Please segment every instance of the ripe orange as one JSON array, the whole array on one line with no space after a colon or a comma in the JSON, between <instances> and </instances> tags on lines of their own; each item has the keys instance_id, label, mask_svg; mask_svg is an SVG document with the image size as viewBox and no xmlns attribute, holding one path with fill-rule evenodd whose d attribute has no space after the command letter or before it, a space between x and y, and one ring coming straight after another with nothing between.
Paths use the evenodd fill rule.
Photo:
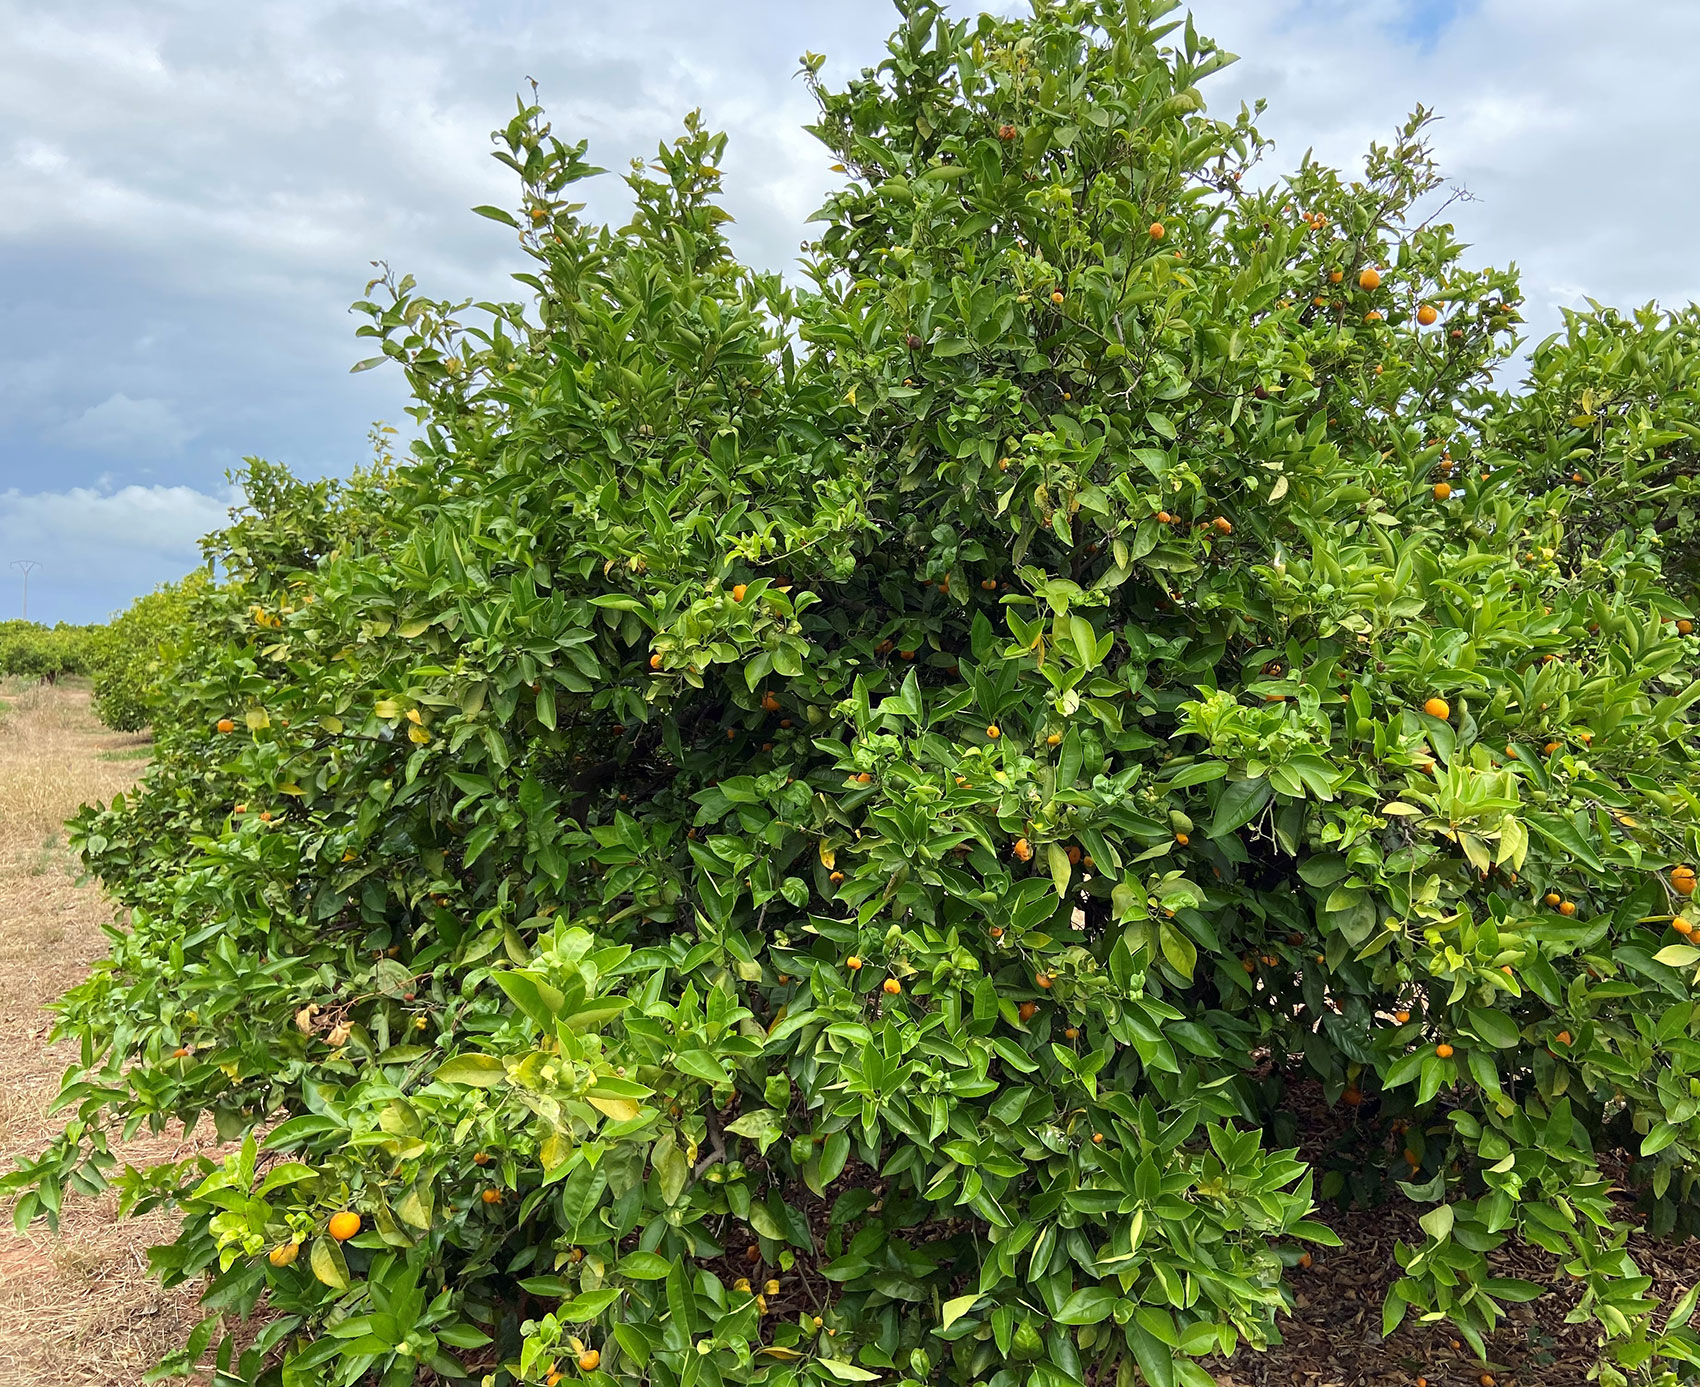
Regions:
<instances>
[{"instance_id":1,"label":"ripe orange","mask_svg":"<svg viewBox=\"0 0 1700 1387\"><path fill-rule=\"evenodd\" d=\"M1694 626L1692 621L1687 619L1680 619L1675 623L1680 634L1685 635L1693 634Z\"/></svg>"},{"instance_id":2,"label":"ripe orange","mask_svg":"<svg viewBox=\"0 0 1700 1387\"><path fill-rule=\"evenodd\" d=\"M1079 1033L1077 1028L1073 1026L1065 1027L1064 1034L1066 1039L1073 1040L1078 1038Z\"/></svg>"},{"instance_id":3,"label":"ripe orange","mask_svg":"<svg viewBox=\"0 0 1700 1387\"><path fill-rule=\"evenodd\" d=\"M982 580L980 585L984 591L995 591L997 586L997 579L987 578Z\"/></svg>"},{"instance_id":4,"label":"ripe orange","mask_svg":"<svg viewBox=\"0 0 1700 1387\"><path fill-rule=\"evenodd\" d=\"M1364 314L1364 322L1370 322L1381 321L1383 317L1382 313L1378 310L1371 310Z\"/></svg>"},{"instance_id":5,"label":"ripe orange","mask_svg":"<svg viewBox=\"0 0 1700 1387\"><path fill-rule=\"evenodd\" d=\"M846 960L846 966L853 971L859 971L863 965L862 960L856 955L851 955Z\"/></svg>"},{"instance_id":6,"label":"ripe orange","mask_svg":"<svg viewBox=\"0 0 1700 1387\"><path fill-rule=\"evenodd\" d=\"M259 816L260 821L265 822L270 822L272 817L270 811L262 811Z\"/></svg>"},{"instance_id":7,"label":"ripe orange","mask_svg":"<svg viewBox=\"0 0 1700 1387\"><path fill-rule=\"evenodd\" d=\"M483 1203L487 1205L494 1205L501 1202L502 1198L501 1192L494 1188L486 1188L481 1193L480 1197Z\"/></svg>"},{"instance_id":8,"label":"ripe orange","mask_svg":"<svg viewBox=\"0 0 1700 1387\"><path fill-rule=\"evenodd\" d=\"M1328 277L1330 283L1337 284L1342 282L1343 278L1343 271L1337 269L1330 272Z\"/></svg>"},{"instance_id":9,"label":"ripe orange","mask_svg":"<svg viewBox=\"0 0 1700 1387\"><path fill-rule=\"evenodd\" d=\"M600 1363L600 1351L591 1347L581 1354L578 1359L578 1365L583 1372L591 1372L596 1370Z\"/></svg>"},{"instance_id":10,"label":"ripe orange","mask_svg":"<svg viewBox=\"0 0 1700 1387\"><path fill-rule=\"evenodd\" d=\"M1162 223L1154 221L1150 226L1148 230L1150 238L1154 240L1162 240L1165 234L1165 229Z\"/></svg>"},{"instance_id":11,"label":"ripe orange","mask_svg":"<svg viewBox=\"0 0 1700 1387\"><path fill-rule=\"evenodd\" d=\"M221 718L216 724L216 730L222 734L227 734L233 732L235 727L234 720L228 718Z\"/></svg>"},{"instance_id":12,"label":"ripe orange","mask_svg":"<svg viewBox=\"0 0 1700 1387\"><path fill-rule=\"evenodd\" d=\"M1695 924L1679 916L1671 923L1674 931L1685 937L1691 936L1695 931Z\"/></svg>"},{"instance_id":13,"label":"ripe orange","mask_svg":"<svg viewBox=\"0 0 1700 1387\"><path fill-rule=\"evenodd\" d=\"M1174 834L1174 842L1178 845L1183 847L1188 845L1190 840L1189 835L1183 832L1178 832Z\"/></svg>"},{"instance_id":14,"label":"ripe orange","mask_svg":"<svg viewBox=\"0 0 1700 1387\"><path fill-rule=\"evenodd\" d=\"M1569 1046L1572 1042L1572 1037L1570 1032L1566 1029L1559 1032L1555 1038L1560 1045Z\"/></svg>"},{"instance_id":15,"label":"ripe orange","mask_svg":"<svg viewBox=\"0 0 1700 1387\"><path fill-rule=\"evenodd\" d=\"M1049 974L1042 972L1035 974L1035 982L1038 987L1042 989L1047 989L1051 988L1053 984L1053 980Z\"/></svg>"},{"instance_id":16,"label":"ripe orange","mask_svg":"<svg viewBox=\"0 0 1700 1387\"><path fill-rule=\"evenodd\" d=\"M900 658L904 660L913 660L916 652L912 649L899 651Z\"/></svg>"},{"instance_id":17,"label":"ripe orange","mask_svg":"<svg viewBox=\"0 0 1700 1387\"><path fill-rule=\"evenodd\" d=\"M1692 867L1685 865L1680 865L1672 869L1670 876L1670 884L1677 893L1684 896L1690 896L1694 893L1696 884L1696 873Z\"/></svg>"},{"instance_id":18,"label":"ripe orange","mask_svg":"<svg viewBox=\"0 0 1700 1387\"><path fill-rule=\"evenodd\" d=\"M780 705L776 696L770 691L764 693L762 700L762 707L765 711L772 712L777 711Z\"/></svg>"},{"instance_id":19,"label":"ripe orange","mask_svg":"<svg viewBox=\"0 0 1700 1387\"><path fill-rule=\"evenodd\" d=\"M1452 489L1449 483L1443 481L1435 484L1432 490L1433 498L1439 501L1445 501L1452 495Z\"/></svg>"},{"instance_id":20,"label":"ripe orange","mask_svg":"<svg viewBox=\"0 0 1700 1387\"><path fill-rule=\"evenodd\" d=\"M997 926L992 926L989 931L989 936L995 940L1003 938L1004 933L1004 928Z\"/></svg>"},{"instance_id":21,"label":"ripe orange","mask_svg":"<svg viewBox=\"0 0 1700 1387\"><path fill-rule=\"evenodd\" d=\"M273 1267L280 1268L289 1266L297 1259L299 1252L299 1243L289 1242L274 1247L269 1254L268 1261Z\"/></svg>"},{"instance_id":22,"label":"ripe orange","mask_svg":"<svg viewBox=\"0 0 1700 1387\"><path fill-rule=\"evenodd\" d=\"M1432 305L1424 304L1419 308L1416 316L1419 323L1424 326L1432 325L1438 318L1437 310Z\"/></svg>"},{"instance_id":23,"label":"ripe orange","mask_svg":"<svg viewBox=\"0 0 1700 1387\"><path fill-rule=\"evenodd\" d=\"M1059 290L1055 290L1051 295L1052 303L1060 305L1064 300L1064 294Z\"/></svg>"},{"instance_id":24,"label":"ripe orange","mask_svg":"<svg viewBox=\"0 0 1700 1387\"><path fill-rule=\"evenodd\" d=\"M1313 1256L1308 1252L1303 1252L1297 1260L1297 1265L1302 1269L1309 1269L1313 1264Z\"/></svg>"},{"instance_id":25,"label":"ripe orange","mask_svg":"<svg viewBox=\"0 0 1700 1387\"><path fill-rule=\"evenodd\" d=\"M858 784L870 784L873 778L870 772L861 772L854 777Z\"/></svg>"},{"instance_id":26,"label":"ripe orange","mask_svg":"<svg viewBox=\"0 0 1700 1387\"><path fill-rule=\"evenodd\" d=\"M361 1226L361 1215L351 1211L342 1211L333 1215L329 1221L328 1230L331 1237L339 1242L346 1241L358 1233Z\"/></svg>"},{"instance_id":27,"label":"ripe orange","mask_svg":"<svg viewBox=\"0 0 1700 1387\"><path fill-rule=\"evenodd\" d=\"M1378 270L1372 267L1364 270L1360 275L1358 281L1360 288L1366 291L1372 291L1380 287L1381 279Z\"/></svg>"},{"instance_id":28,"label":"ripe orange","mask_svg":"<svg viewBox=\"0 0 1700 1387\"><path fill-rule=\"evenodd\" d=\"M1445 1059L1452 1057L1454 1053L1454 1047L1448 1043L1442 1042L1436 1046L1435 1051L1436 1055L1440 1058Z\"/></svg>"},{"instance_id":29,"label":"ripe orange","mask_svg":"<svg viewBox=\"0 0 1700 1387\"><path fill-rule=\"evenodd\" d=\"M999 126L998 132L998 138L1002 141L1006 142L1013 141L1017 135L1017 131L1014 125L1005 123Z\"/></svg>"},{"instance_id":30,"label":"ripe orange","mask_svg":"<svg viewBox=\"0 0 1700 1387\"><path fill-rule=\"evenodd\" d=\"M1544 749L1544 753L1549 757L1555 754L1560 748L1560 744L1555 741L1547 743Z\"/></svg>"},{"instance_id":31,"label":"ripe orange","mask_svg":"<svg viewBox=\"0 0 1700 1387\"><path fill-rule=\"evenodd\" d=\"M1019 860L1024 862L1030 860L1032 856L1032 847L1025 838L1019 838L1013 846L1013 855Z\"/></svg>"},{"instance_id":32,"label":"ripe orange","mask_svg":"<svg viewBox=\"0 0 1700 1387\"><path fill-rule=\"evenodd\" d=\"M735 602L742 602L747 592L747 586L741 583L733 586L732 595Z\"/></svg>"},{"instance_id":33,"label":"ripe orange","mask_svg":"<svg viewBox=\"0 0 1700 1387\"><path fill-rule=\"evenodd\" d=\"M1023 1023L1030 1021L1036 1013L1038 1008L1036 1002L1028 1001L1020 1004L1018 1008L1018 1016Z\"/></svg>"},{"instance_id":34,"label":"ripe orange","mask_svg":"<svg viewBox=\"0 0 1700 1387\"><path fill-rule=\"evenodd\" d=\"M1224 535L1231 533L1232 529L1231 523L1224 517L1218 516L1211 523L1218 532Z\"/></svg>"},{"instance_id":35,"label":"ripe orange","mask_svg":"<svg viewBox=\"0 0 1700 1387\"><path fill-rule=\"evenodd\" d=\"M1364 1098L1361 1090L1355 1087L1348 1087L1342 1093L1341 1097L1344 1104L1350 1107L1360 1106Z\"/></svg>"},{"instance_id":36,"label":"ripe orange","mask_svg":"<svg viewBox=\"0 0 1700 1387\"><path fill-rule=\"evenodd\" d=\"M844 879L844 873L840 871L833 871L829 876L829 881L834 885L841 884Z\"/></svg>"},{"instance_id":37,"label":"ripe orange","mask_svg":"<svg viewBox=\"0 0 1700 1387\"><path fill-rule=\"evenodd\" d=\"M1060 744L1062 737L1060 733L1053 732L1046 737L1046 744L1049 746L1056 746Z\"/></svg>"},{"instance_id":38,"label":"ripe orange","mask_svg":"<svg viewBox=\"0 0 1700 1387\"><path fill-rule=\"evenodd\" d=\"M1569 917L1576 915L1577 908L1574 902L1566 900L1561 903L1558 908L1560 914Z\"/></svg>"},{"instance_id":39,"label":"ripe orange","mask_svg":"<svg viewBox=\"0 0 1700 1387\"><path fill-rule=\"evenodd\" d=\"M1068 859L1070 865L1079 865L1082 859L1082 853L1080 848L1075 845L1069 845L1064 852Z\"/></svg>"},{"instance_id":40,"label":"ripe orange","mask_svg":"<svg viewBox=\"0 0 1700 1387\"><path fill-rule=\"evenodd\" d=\"M1407 1010L1399 1010L1394 1013L1394 1018L1397 1023L1402 1025L1408 1023L1410 1019L1410 1012Z\"/></svg>"},{"instance_id":41,"label":"ripe orange","mask_svg":"<svg viewBox=\"0 0 1700 1387\"><path fill-rule=\"evenodd\" d=\"M986 729L986 734L989 739L995 740L1001 737L1001 731L997 724L989 724Z\"/></svg>"},{"instance_id":42,"label":"ripe orange","mask_svg":"<svg viewBox=\"0 0 1700 1387\"><path fill-rule=\"evenodd\" d=\"M1159 511L1156 517L1157 521L1161 524L1170 524L1173 518L1167 511Z\"/></svg>"},{"instance_id":43,"label":"ripe orange","mask_svg":"<svg viewBox=\"0 0 1700 1387\"><path fill-rule=\"evenodd\" d=\"M491 1159L488 1153L479 1150L472 1158L474 1164L478 1166L485 1166L489 1164Z\"/></svg>"},{"instance_id":44,"label":"ripe orange","mask_svg":"<svg viewBox=\"0 0 1700 1387\"><path fill-rule=\"evenodd\" d=\"M1449 717L1450 709L1448 703L1443 699L1437 696L1428 699L1423 706L1424 712L1430 716L1444 720Z\"/></svg>"},{"instance_id":45,"label":"ripe orange","mask_svg":"<svg viewBox=\"0 0 1700 1387\"><path fill-rule=\"evenodd\" d=\"M1555 892L1547 892L1543 898L1545 903L1550 906L1555 907L1562 903L1562 895Z\"/></svg>"},{"instance_id":46,"label":"ripe orange","mask_svg":"<svg viewBox=\"0 0 1700 1387\"><path fill-rule=\"evenodd\" d=\"M883 984L883 991L889 995L897 995L901 993L902 989L900 982L894 978L888 977Z\"/></svg>"}]
</instances>

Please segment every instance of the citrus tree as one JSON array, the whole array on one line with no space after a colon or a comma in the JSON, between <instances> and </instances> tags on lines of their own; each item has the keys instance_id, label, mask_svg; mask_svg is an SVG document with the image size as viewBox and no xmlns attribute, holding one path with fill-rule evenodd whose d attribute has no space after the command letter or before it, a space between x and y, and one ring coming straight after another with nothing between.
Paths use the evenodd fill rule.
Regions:
<instances>
[{"instance_id":1,"label":"citrus tree","mask_svg":"<svg viewBox=\"0 0 1700 1387\"><path fill-rule=\"evenodd\" d=\"M496 153L521 179L517 207L477 209L518 235L527 301L469 309L374 280L362 332L409 375L422 435L409 458L322 493L268 471L209 554L230 576L203 599L147 781L75 822L76 842L132 919L106 963L61 1003L60 1032L81 1041L64 1138L10 1178L20 1224L115 1180L127 1209L178 1208L182 1233L151 1256L167 1283L204 1275L211 1314L269 1309L256 1338L196 1336L167 1372L211 1354L221 1382L766 1383L1209 1384L1201 1358L1270 1342L1306 1248L1333 1243L1324 1202L1400 1200L1421 1213L1383 1314L1449 1320L1482 1357L1505 1308L1546 1288L1496 1273L1495 1248L1516 1237L1575 1277L1608 1382L1684 1376L1700 1357L1686 1302L1660 1316L1626 1242L1634 1219L1688 1229L1700 1128L1700 1058L1692 990L1695 648L1653 524L1553 483L1556 416L1493 387L1519 319L1513 275L1465 267L1451 228L1422 210L1439 185L1419 113L1351 179L1311 162L1276 180L1251 120L1209 117L1197 85L1231 60L1158 3L1065 0L1019 20L950 21L930 0L906 0L886 60L836 91L803 63L843 185L818 213L801 288L741 265L724 239L719 137L698 120L629 177L633 217L617 230L581 220L573 185L597 171L523 102ZM117 1173L114 1136L209 1119L234 1152ZM1299 1157L1293 1114L1328 1104L1348 1144L1316 1166Z\"/></svg>"},{"instance_id":2,"label":"citrus tree","mask_svg":"<svg viewBox=\"0 0 1700 1387\"><path fill-rule=\"evenodd\" d=\"M99 628L58 623L52 627L24 620L0 621L0 674L51 682L63 675L86 673L91 643Z\"/></svg>"},{"instance_id":3,"label":"citrus tree","mask_svg":"<svg viewBox=\"0 0 1700 1387\"><path fill-rule=\"evenodd\" d=\"M136 731L148 726L156 708L172 701L166 685L172 677L179 648L199 649L191 618L191 605L210 580L204 571L198 571L178 582L166 584L136 599L104 627L96 628L89 638L87 666L91 678L94 710L103 723L116 730Z\"/></svg>"}]
</instances>

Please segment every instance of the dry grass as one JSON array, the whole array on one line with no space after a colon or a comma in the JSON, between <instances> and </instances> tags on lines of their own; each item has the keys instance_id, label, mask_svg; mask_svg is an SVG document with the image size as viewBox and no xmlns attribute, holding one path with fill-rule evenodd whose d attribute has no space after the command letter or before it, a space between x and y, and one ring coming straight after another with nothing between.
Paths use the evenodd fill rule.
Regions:
<instances>
[{"instance_id":1,"label":"dry grass","mask_svg":"<svg viewBox=\"0 0 1700 1387\"><path fill-rule=\"evenodd\" d=\"M42 1148L59 1127L46 1110L73 1055L68 1046L44 1044L51 1020L45 1008L106 952L102 924L112 919L111 908L94 887L76 885L77 865L66 847L62 823L82 802L107 799L128 787L145 767L146 738L101 729L90 713L87 688L72 684L5 689L6 710L0 716L0 1167ZM163 1291L146 1273L145 1247L174 1237L174 1221L167 1215L117 1222L114 1196L68 1200L57 1237L37 1226L21 1237L0 1223L0 1383L8 1387L130 1387L164 1353L179 1346L199 1316L193 1293ZM184 1145L180 1133L135 1141L118 1154L136 1164L170 1155Z\"/></svg>"}]
</instances>

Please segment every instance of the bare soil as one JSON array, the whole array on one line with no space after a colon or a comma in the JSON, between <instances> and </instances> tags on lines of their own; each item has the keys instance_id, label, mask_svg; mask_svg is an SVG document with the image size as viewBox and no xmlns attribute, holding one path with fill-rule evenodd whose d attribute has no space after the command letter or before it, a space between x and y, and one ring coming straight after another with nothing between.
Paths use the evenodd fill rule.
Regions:
<instances>
[{"instance_id":1,"label":"bare soil","mask_svg":"<svg viewBox=\"0 0 1700 1387\"><path fill-rule=\"evenodd\" d=\"M107 952L102 926L113 921L113 908L94 885L78 885L79 865L67 848L63 822L83 802L107 799L130 786L146 766L147 738L101 728L90 711L87 687L74 680L56 685L11 685L0 695L0 934L0 1169L41 1150L63 1125L47 1112L65 1069L76 1059L72 1045L45 1043L52 1019L46 1007ZM39 1223L19 1236L0 1210L0 1382L9 1387L131 1387L167 1352L179 1347L201 1315L188 1287L166 1293L146 1272L146 1248L175 1236L174 1219L164 1214L118 1222L115 1194L94 1199L68 1197L56 1236ZM140 1166L184 1148L181 1133L142 1138L118 1150L119 1158Z\"/></svg>"}]
</instances>

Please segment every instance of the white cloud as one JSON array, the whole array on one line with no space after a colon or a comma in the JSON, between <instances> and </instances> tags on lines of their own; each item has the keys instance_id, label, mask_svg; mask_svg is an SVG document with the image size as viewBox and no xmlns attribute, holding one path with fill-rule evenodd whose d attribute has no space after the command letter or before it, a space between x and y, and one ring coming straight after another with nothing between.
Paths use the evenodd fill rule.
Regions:
<instances>
[{"instance_id":1,"label":"white cloud","mask_svg":"<svg viewBox=\"0 0 1700 1387\"><path fill-rule=\"evenodd\" d=\"M108 493L87 488L27 493L14 489L0 493L0 562L31 558L42 565L30 578L30 615L39 620L101 620L133 596L188 572L200 563L199 538L227 522L229 509L241 500L235 489L212 495L187 486L127 486ZM11 599L5 599L0 614L10 615Z\"/></svg>"},{"instance_id":2,"label":"white cloud","mask_svg":"<svg viewBox=\"0 0 1700 1387\"><path fill-rule=\"evenodd\" d=\"M179 417L170 402L155 398L133 399L120 391L51 430L57 441L80 450L139 458L156 458L176 454L194 433Z\"/></svg>"}]
</instances>

